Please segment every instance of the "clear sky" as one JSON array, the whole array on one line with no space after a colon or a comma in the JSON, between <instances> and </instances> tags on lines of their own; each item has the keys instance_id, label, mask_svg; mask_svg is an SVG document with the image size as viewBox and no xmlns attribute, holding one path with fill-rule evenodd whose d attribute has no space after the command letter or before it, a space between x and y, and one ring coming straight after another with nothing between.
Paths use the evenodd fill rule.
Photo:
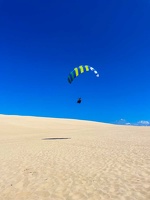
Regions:
<instances>
[{"instance_id":1,"label":"clear sky","mask_svg":"<svg viewBox=\"0 0 150 200\"><path fill-rule=\"evenodd\" d=\"M113 122L122 118L132 122L143 120L150 120L150 0L109 0L105 1L97 0L35 0L0 0L0 113L5 114L27 115L53 117L84 119L93 120L104 122ZM100 78L95 78L92 73L87 73L77 78L71 85L67 82L67 78L70 71L82 64L87 64L94 67L100 74ZM77 97L82 97L83 101L81 104L76 104Z\"/></svg>"}]
</instances>

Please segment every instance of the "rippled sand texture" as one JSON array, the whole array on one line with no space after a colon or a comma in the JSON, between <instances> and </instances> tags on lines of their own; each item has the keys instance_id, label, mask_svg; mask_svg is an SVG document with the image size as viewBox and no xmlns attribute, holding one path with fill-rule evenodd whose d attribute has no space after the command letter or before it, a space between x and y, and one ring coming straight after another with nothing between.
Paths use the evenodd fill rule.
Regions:
<instances>
[{"instance_id":1,"label":"rippled sand texture","mask_svg":"<svg viewBox=\"0 0 150 200\"><path fill-rule=\"evenodd\" d=\"M112 125L101 123L74 120L60 119L53 119L30 117L8 116L0 115L0 200L110 200L150 200L150 127L136 127Z\"/></svg>"}]
</instances>

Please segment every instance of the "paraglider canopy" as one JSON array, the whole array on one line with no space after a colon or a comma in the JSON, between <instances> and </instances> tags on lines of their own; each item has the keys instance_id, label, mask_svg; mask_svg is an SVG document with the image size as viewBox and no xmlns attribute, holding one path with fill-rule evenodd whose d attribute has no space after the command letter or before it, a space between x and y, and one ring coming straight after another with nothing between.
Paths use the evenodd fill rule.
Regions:
<instances>
[{"instance_id":1,"label":"paraglider canopy","mask_svg":"<svg viewBox=\"0 0 150 200\"><path fill-rule=\"evenodd\" d=\"M86 72L93 72L97 78L98 76L99 78L99 74L94 68L87 65L83 65L83 67L81 64L81 66L74 68L74 70L69 73L68 78L68 82L71 84L75 78Z\"/></svg>"}]
</instances>

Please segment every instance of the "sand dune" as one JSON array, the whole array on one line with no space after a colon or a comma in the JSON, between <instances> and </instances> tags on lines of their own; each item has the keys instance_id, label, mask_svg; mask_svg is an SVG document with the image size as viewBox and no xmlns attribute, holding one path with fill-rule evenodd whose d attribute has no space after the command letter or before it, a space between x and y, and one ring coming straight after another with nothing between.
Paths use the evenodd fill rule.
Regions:
<instances>
[{"instance_id":1,"label":"sand dune","mask_svg":"<svg viewBox=\"0 0 150 200\"><path fill-rule=\"evenodd\" d=\"M76 120L30 117L10 116L0 115L0 200L110 200L150 200L150 127L136 127L112 125L108 124L84 121Z\"/></svg>"}]
</instances>

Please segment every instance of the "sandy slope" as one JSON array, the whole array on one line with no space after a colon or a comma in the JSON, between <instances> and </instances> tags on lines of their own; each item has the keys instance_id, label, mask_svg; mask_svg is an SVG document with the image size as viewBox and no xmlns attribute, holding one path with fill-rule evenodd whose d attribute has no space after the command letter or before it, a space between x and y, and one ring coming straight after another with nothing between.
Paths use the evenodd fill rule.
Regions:
<instances>
[{"instance_id":1,"label":"sandy slope","mask_svg":"<svg viewBox=\"0 0 150 200\"><path fill-rule=\"evenodd\" d=\"M0 200L83 200L99 200L103 199L107 200L111 199L116 200L150 200L150 127L139 127L121 126L92 122L74 120L27 117L11 116L0 115Z\"/></svg>"}]
</instances>

